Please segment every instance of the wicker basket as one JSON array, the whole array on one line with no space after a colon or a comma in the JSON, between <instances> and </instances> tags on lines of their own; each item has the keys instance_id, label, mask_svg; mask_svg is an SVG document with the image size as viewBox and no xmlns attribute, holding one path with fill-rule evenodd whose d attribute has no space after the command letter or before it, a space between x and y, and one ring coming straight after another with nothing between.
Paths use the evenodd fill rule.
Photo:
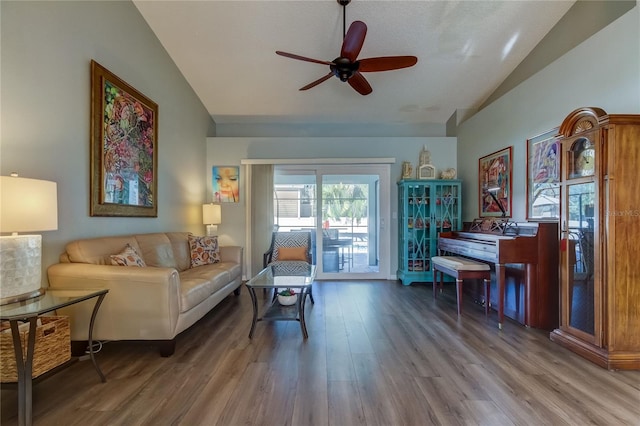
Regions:
<instances>
[{"instance_id":1,"label":"wicker basket","mask_svg":"<svg viewBox=\"0 0 640 426\"><path fill-rule=\"evenodd\" d=\"M34 378L60 365L69 360L71 356L69 318L58 316L44 316L39 318L42 324L36 327L35 346L33 361L33 372L32 377ZM0 381L4 383L11 382L17 382L17 370L12 335L7 321L2 324L0 335ZM28 331L20 331L23 355L26 360Z\"/></svg>"}]
</instances>

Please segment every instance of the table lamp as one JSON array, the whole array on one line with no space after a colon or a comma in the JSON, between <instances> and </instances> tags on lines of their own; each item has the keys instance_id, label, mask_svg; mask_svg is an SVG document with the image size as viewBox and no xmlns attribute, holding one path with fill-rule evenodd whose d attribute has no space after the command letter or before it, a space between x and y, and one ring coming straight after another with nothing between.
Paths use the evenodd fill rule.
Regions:
<instances>
[{"instance_id":1,"label":"table lamp","mask_svg":"<svg viewBox=\"0 0 640 426\"><path fill-rule=\"evenodd\" d=\"M57 183L49 181L22 178L13 172L11 176L0 176L0 232L4 234L9 233L13 234L0 237L0 305L37 296L43 292L42 283L41 250L41 235L18 235L18 232L32 232L56 230L58 225L57 216Z\"/></svg>"},{"instance_id":2,"label":"table lamp","mask_svg":"<svg viewBox=\"0 0 640 426\"><path fill-rule=\"evenodd\" d=\"M203 204L203 222L206 226L206 236L217 236L217 227L221 222L221 206L218 204Z\"/></svg>"}]
</instances>

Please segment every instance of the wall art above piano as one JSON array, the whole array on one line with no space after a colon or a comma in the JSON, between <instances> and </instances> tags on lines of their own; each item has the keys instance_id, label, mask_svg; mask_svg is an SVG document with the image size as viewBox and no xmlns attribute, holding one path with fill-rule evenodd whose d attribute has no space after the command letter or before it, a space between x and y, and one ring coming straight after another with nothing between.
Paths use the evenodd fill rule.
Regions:
<instances>
[{"instance_id":1,"label":"wall art above piano","mask_svg":"<svg viewBox=\"0 0 640 426\"><path fill-rule=\"evenodd\" d=\"M512 147L508 147L479 159L479 205L480 217L512 217Z\"/></svg>"}]
</instances>

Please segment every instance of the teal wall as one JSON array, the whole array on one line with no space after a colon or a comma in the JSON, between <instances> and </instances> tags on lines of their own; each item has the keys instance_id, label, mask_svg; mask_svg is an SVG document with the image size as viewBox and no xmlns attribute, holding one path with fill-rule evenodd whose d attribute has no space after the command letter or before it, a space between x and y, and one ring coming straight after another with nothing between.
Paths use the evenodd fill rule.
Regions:
<instances>
[{"instance_id":1,"label":"teal wall","mask_svg":"<svg viewBox=\"0 0 640 426\"><path fill-rule=\"evenodd\" d=\"M214 134L214 124L206 110L133 4L128 1L1 1L0 5L1 19L0 25L1 87L0 173L5 176L14 171L25 177L56 181L58 185L58 231L43 232L43 267L57 262L66 242L84 237L175 230L205 232L201 220L201 206L206 195L204 173L206 136ZM92 58L159 105L158 172L158 218L114 218L89 216L89 160L90 62Z\"/></svg>"},{"instance_id":2,"label":"teal wall","mask_svg":"<svg viewBox=\"0 0 640 426\"><path fill-rule=\"evenodd\" d=\"M458 129L458 163L459 177L463 179L464 219L470 220L478 216L478 158L509 146L513 146L513 217L517 220L524 220L526 216L526 197L525 190L526 168L526 140L560 125L566 116L576 108L585 107L599 107L610 113L640 114L640 25L639 8L637 6L538 72L460 125Z\"/></svg>"}]
</instances>

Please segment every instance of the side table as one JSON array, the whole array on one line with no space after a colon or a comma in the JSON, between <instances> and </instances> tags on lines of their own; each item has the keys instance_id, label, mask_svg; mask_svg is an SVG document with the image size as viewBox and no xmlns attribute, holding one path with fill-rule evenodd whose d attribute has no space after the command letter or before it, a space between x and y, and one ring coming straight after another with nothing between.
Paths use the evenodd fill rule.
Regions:
<instances>
[{"instance_id":1,"label":"side table","mask_svg":"<svg viewBox=\"0 0 640 426\"><path fill-rule=\"evenodd\" d=\"M102 382L107 382L96 361L93 350L93 327L98 310L108 290L104 289L76 290L48 289L44 295L5 305L0 306L0 320L6 320L10 322L18 376L18 421L20 426L30 426L32 422L32 375L37 319L41 315L58 309L97 297L93 310L90 322L88 336L89 354L92 362ZM30 325L27 344L26 359L23 354L18 326L20 321L28 321Z\"/></svg>"}]
</instances>

